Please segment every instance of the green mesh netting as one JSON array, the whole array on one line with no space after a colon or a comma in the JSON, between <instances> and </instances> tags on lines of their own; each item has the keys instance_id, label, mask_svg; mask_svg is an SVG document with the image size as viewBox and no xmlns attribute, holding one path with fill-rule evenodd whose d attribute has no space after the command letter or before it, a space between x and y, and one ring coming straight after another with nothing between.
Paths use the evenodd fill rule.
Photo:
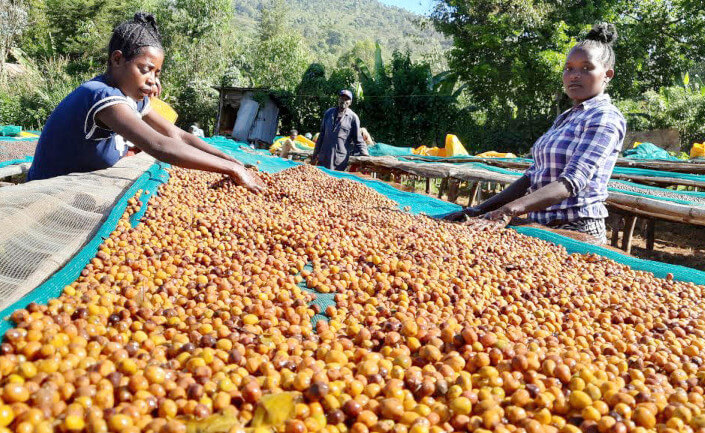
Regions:
<instances>
[{"instance_id":1,"label":"green mesh netting","mask_svg":"<svg viewBox=\"0 0 705 433\"><path fill-rule=\"evenodd\" d=\"M327 321L329 319L325 313L326 309L330 306L336 306L335 298L335 293L322 293L308 287L305 281L303 281L298 284L299 288L306 292L313 293L316 297L309 305L310 306L316 305L320 308L320 312L314 315L311 320L313 326L315 327L316 323L321 320ZM304 266L304 270L313 271L313 268L309 262Z\"/></svg>"},{"instance_id":2,"label":"green mesh netting","mask_svg":"<svg viewBox=\"0 0 705 433\"><path fill-rule=\"evenodd\" d=\"M33 160L33 156L28 156L24 158L5 161L0 162L0 168L1 168L8 166L15 165L23 163L31 163Z\"/></svg>"},{"instance_id":3,"label":"green mesh netting","mask_svg":"<svg viewBox=\"0 0 705 433\"><path fill-rule=\"evenodd\" d=\"M685 205L692 206L701 207L705 206L702 200L705 200L705 192L687 191L672 190L625 181L619 180L613 180L609 182L613 185L624 185L624 188L610 186L608 190L625 194L650 198L658 200L662 200ZM664 196L664 194L674 194L694 199L692 200L687 200L680 198ZM628 188L637 188L642 191L633 191ZM643 191L649 191L653 193L644 193Z\"/></svg>"},{"instance_id":4,"label":"green mesh netting","mask_svg":"<svg viewBox=\"0 0 705 433\"><path fill-rule=\"evenodd\" d=\"M39 138L33 137L29 137L9 136L0 136L0 142L5 141L37 141L38 139Z\"/></svg>"},{"instance_id":5,"label":"green mesh netting","mask_svg":"<svg viewBox=\"0 0 705 433\"><path fill-rule=\"evenodd\" d=\"M669 154L667 151L649 142L639 143L637 147L625 150L623 153L623 157L630 159L653 160L678 160L678 159Z\"/></svg>"},{"instance_id":6,"label":"green mesh netting","mask_svg":"<svg viewBox=\"0 0 705 433\"><path fill-rule=\"evenodd\" d=\"M3 125L1 126L0 127L0 136L13 137L15 137L19 136L22 131L22 127L17 125Z\"/></svg>"},{"instance_id":7,"label":"green mesh netting","mask_svg":"<svg viewBox=\"0 0 705 433\"><path fill-rule=\"evenodd\" d=\"M705 175L701 175L689 173L683 173L658 170L627 167L615 167L614 172L618 174L626 175L660 178L672 178L676 179L697 181L701 182L705 182Z\"/></svg>"},{"instance_id":8,"label":"green mesh netting","mask_svg":"<svg viewBox=\"0 0 705 433\"><path fill-rule=\"evenodd\" d=\"M413 153L411 148L407 148L394 146L382 143L375 143L372 145L368 146L368 149L370 156L395 156L412 155Z\"/></svg>"}]
</instances>

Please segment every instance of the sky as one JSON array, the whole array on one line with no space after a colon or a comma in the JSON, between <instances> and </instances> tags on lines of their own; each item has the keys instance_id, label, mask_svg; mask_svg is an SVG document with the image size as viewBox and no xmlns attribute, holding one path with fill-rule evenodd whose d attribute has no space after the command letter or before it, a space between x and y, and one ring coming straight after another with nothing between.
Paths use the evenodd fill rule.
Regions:
<instances>
[{"instance_id":1,"label":"sky","mask_svg":"<svg viewBox=\"0 0 705 433\"><path fill-rule=\"evenodd\" d=\"M410 11L418 14L427 15L429 14L432 8L434 1L432 0L378 0L382 3L387 5L396 6Z\"/></svg>"}]
</instances>

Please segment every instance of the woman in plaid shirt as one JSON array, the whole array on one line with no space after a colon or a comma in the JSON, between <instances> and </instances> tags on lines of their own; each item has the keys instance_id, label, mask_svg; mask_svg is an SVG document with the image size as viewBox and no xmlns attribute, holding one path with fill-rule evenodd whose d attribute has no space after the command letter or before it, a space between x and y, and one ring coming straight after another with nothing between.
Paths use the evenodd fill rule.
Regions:
<instances>
[{"instance_id":1,"label":"woman in plaid shirt","mask_svg":"<svg viewBox=\"0 0 705 433\"><path fill-rule=\"evenodd\" d=\"M448 215L446 219L458 221L470 216L484 215L487 219L508 223L512 217L527 214L531 220L555 228L574 230L594 236L600 244L606 242L605 218L608 214L604 203L608 195L607 185L622 146L626 128L625 118L612 103L605 90L614 73L615 56L612 45L618 35L612 24L599 24L592 29L584 40L573 47L567 58L563 74L563 83L566 94L574 101L574 106L559 116L551 127L534 145L531 152L534 162L523 176L499 194L477 206Z\"/></svg>"}]
</instances>

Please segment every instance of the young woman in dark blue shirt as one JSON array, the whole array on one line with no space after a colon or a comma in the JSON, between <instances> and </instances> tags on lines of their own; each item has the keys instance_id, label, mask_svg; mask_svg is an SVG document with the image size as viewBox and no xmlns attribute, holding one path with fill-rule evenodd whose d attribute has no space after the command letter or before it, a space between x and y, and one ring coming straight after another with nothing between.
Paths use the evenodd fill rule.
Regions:
<instances>
[{"instance_id":1,"label":"young woman in dark blue shirt","mask_svg":"<svg viewBox=\"0 0 705 433\"><path fill-rule=\"evenodd\" d=\"M87 172L110 167L127 153L126 140L159 160L181 167L215 172L229 175L239 184L255 192L262 190L265 186L258 177L250 172L238 161L172 124L150 108L149 98L161 72L164 55L159 32L153 16L137 12L133 20L123 22L114 29L108 48L108 65L106 73L82 84L64 99L51 114L42 131L27 180L44 179L76 172Z\"/></svg>"}]
</instances>

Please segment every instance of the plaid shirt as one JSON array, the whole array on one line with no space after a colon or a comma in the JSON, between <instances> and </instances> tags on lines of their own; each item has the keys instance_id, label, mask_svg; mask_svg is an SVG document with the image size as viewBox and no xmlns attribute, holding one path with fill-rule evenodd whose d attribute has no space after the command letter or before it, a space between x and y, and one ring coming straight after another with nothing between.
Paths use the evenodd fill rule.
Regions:
<instances>
[{"instance_id":1,"label":"plaid shirt","mask_svg":"<svg viewBox=\"0 0 705 433\"><path fill-rule=\"evenodd\" d=\"M525 173L531 182L530 193L559 179L565 179L569 185L571 196L565 200L544 210L530 213L529 218L541 224L567 223L583 218L605 218L608 214L604 202L608 196L607 185L621 149L626 130L626 121L618 109L612 104L609 95L601 94L570 109L558 116L551 128L534 144L531 151L534 162Z\"/></svg>"}]
</instances>

